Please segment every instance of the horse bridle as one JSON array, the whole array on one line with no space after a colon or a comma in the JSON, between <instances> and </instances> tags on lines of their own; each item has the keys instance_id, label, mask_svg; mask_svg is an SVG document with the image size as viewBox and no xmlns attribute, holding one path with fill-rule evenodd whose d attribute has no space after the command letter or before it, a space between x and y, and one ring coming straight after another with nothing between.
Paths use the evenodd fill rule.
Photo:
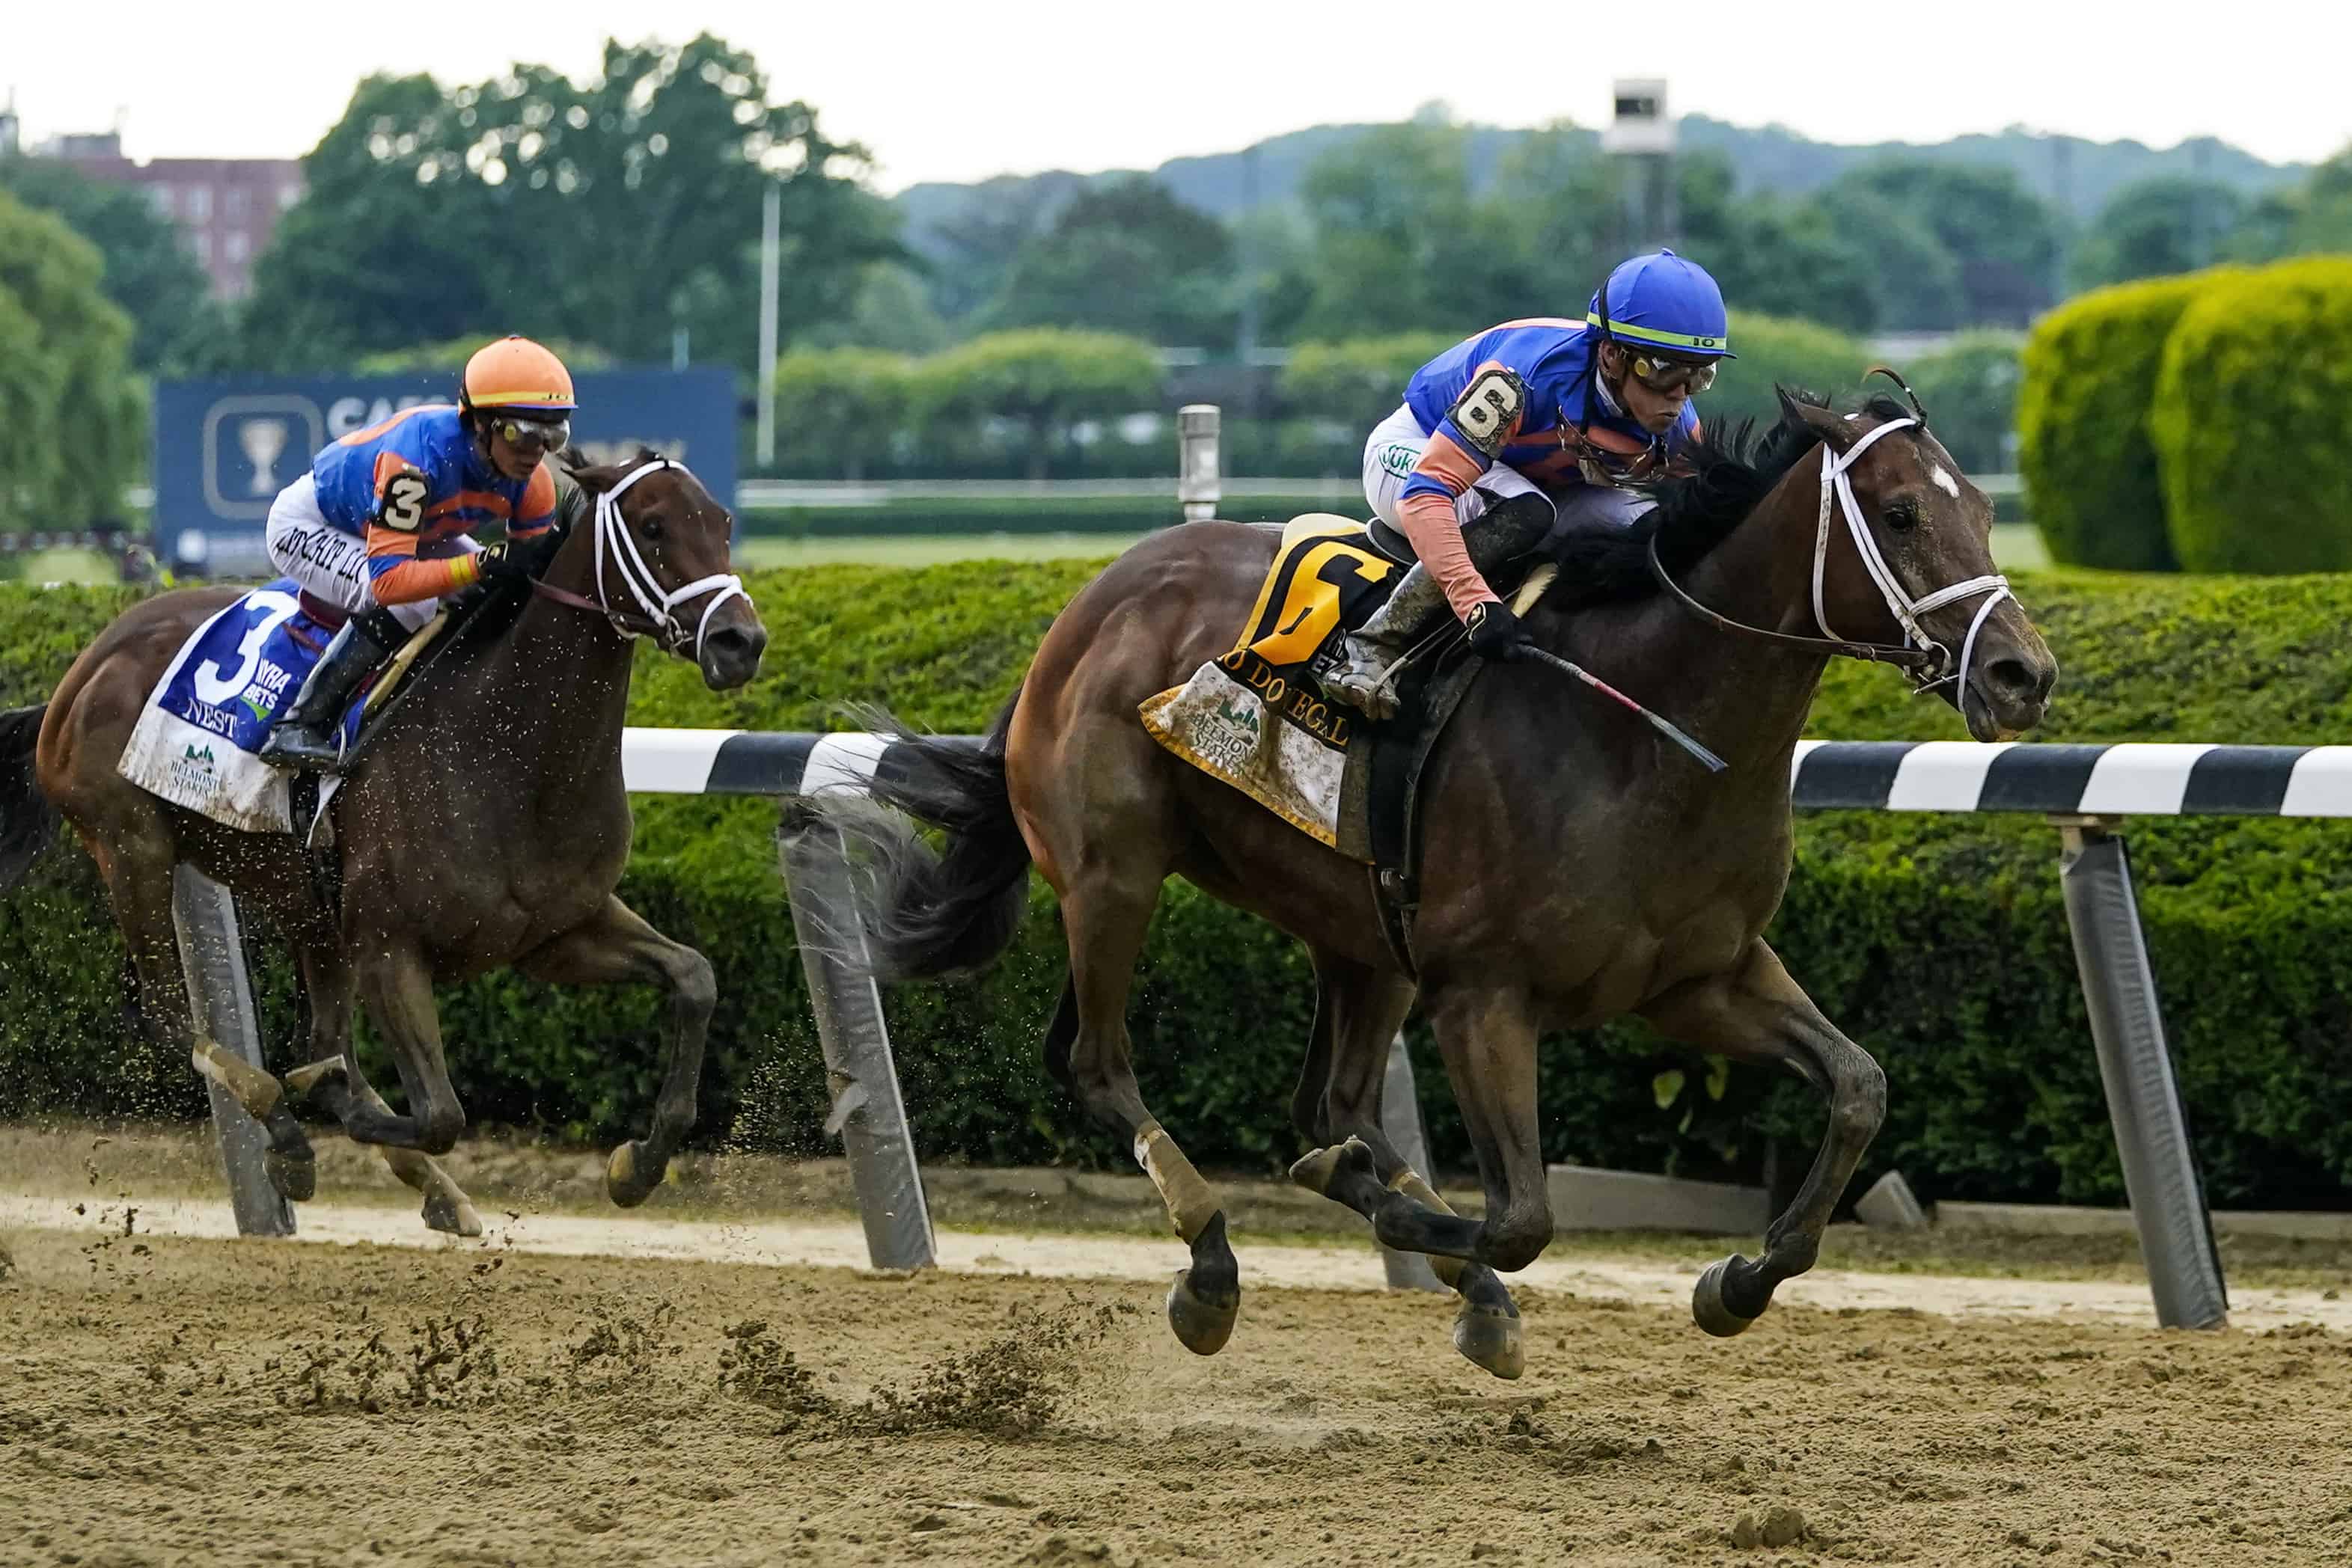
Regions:
<instances>
[{"instance_id":1,"label":"horse bridle","mask_svg":"<svg viewBox=\"0 0 2352 1568\"><path fill-rule=\"evenodd\" d=\"M666 592L648 568L620 512L620 497L649 474L683 465L657 455L640 464L594 497L593 517L596 593L593 600L532 580L532 591L562 603L602 614L617 636L626 639L650 634L666 652L679 653L690 646L697 659L712 614L731 598L750 599L738 574L715 573ZM690 635L674 612L677 605L703 594L712 595ZM605 565L608 549L619 581L635 601L635 611L614 605L605 585Z\"/></svg>"},{"instance_id":2,"label":"horse bridle","mask_svg":"<svg viewBox=\"0 0 2352 1568\"><path fill-rule=\"evenodd\" d=\"M1687 610L1718 628L1755 639L1834 655L1892 664L1914 672L1914 691L1923 694L1961 680L1970 666L1979 632L1999 602L2014 599L2005 574L1987 574L1948 586L1915 600L1904 587L1864 522L1847 472L1871 445L1891 432L1924 424L1916 418L1902 417L1878 423L1840 455L1823 442L1821 486L1811 580L1812 612L1822 637L1784 632L1736 621L1701 603L1675 581L1659 557L1656 532L1648 538L1647 559L1654 579ZM1906 637L1902 645L1841 639L1827 623L1824 597L1825 569L1830 541L1833 502L1865 568ZM1957 662L1948 645L1930 635L1920 624L1920 616L1980 593L1988 595L1970 622Z\"/></svg>"}]
</instances>

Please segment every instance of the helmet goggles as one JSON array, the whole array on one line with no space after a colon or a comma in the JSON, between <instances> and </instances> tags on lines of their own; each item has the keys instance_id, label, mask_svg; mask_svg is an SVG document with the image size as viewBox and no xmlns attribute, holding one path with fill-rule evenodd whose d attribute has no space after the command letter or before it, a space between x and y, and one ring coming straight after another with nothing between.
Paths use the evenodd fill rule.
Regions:
<instances>
[{"instance_id":1,"label":"helmet goggles","mask_svg":"<svg viewBox=\"0 0 2352 1568\"><path fill-rule=\"evenodd\" d=\"M1713 361L1696 361L1666 358L1654 351L1627 349L1630 373L1646 388L1666 395L1680 392L1695 394L1706 392L1714 384L1717 371Z\"/></svg>"},{"instance_id":2,"label":"helmet goggles","mask_svg":"<svg viewBox=\"0 0 2352 1568\"><path fill-rule=\"evenodd\" d=\"M489 417L487 427L499 440L526 455L541 455L560 450L571 441L571 423L568 414L501 413Z\"/></svg>"}]
</instances>

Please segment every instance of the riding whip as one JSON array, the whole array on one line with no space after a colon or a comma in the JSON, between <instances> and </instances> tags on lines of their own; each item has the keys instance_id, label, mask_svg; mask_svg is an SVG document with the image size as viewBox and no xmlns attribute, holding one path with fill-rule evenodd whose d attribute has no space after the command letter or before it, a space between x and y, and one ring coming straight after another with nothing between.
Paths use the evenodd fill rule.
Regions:
<instances>
[{"instance_id":1,"label":"riding whip","mask_svg":"<svg viewBox=\"0 0 2352 1568\"><path fill-rule=\"evenodd\" d=\"M1726 772L1727 763L1677 727L1572 662L1525 641L1512 647L1503 657L1511 662L1530 660L1553 666L1634 713L1713 773ZM1524 613L1538 600L1557 575L1557 566L1548 561L1532 570L1510 604L1514 613Z\"/></svg>"},{"instance_id":2,"label":"riding whip","mask_svg":"<svg viewBox=\"0 0 2352 1568\"><path fill-rule=\"evenodd\" d=\"M1559 669L1633 713L1708 769L1711 774L1727 771L1727 764L1718 756L1668 720L1570 661L1530 643L1523 643L1515 646L1505 657L1514 662L1534 661Z\"/></svg>"}]
</instances>

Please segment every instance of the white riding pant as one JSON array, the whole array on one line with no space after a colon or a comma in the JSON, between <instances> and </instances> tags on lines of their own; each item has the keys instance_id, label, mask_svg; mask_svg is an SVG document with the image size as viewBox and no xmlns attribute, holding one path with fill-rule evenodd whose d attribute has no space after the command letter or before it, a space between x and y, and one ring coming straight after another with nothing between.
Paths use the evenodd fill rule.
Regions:
<instances>
[{"instance_id":1,"label":"white riding pant","mask_svg":"<svg viewBox=\"0 0 2352 1568\"><path fill-rule=\"evenodd\" d=\"M310 593L350 613L382 607L409 632L421 628L438 609L439 601L429 599L381 607L372 592L364 540L332 526L323 516L318 501L314 477L307 473L281 491L270 508L266 526L266 544L274 565ZM437 541L432 554L441 556L476 551L482 548L468 537Z\"/></svg>"},{"instance_id":2,"label":"white riding pant","mask_svg":"<svg viewBox=\"0 0 2352 1568\"><path fill-rule=\"evenodd\" d=\"M1362 476L1367 503L1382 521L1402 532L1399 501L1403 486L1422 458L1430 439L1409 405L1402 405L1370 432L1364 448ZM1551 497L1557 515L1572 526L1629 527L1655 505L1646 495L1611 486L1576 483ZM1496 463L1454 502L1457 520L1466 527L1499 502L1522 495L1542 495L1546 493L1517 470Z\"/></svg>"}]
</instances>

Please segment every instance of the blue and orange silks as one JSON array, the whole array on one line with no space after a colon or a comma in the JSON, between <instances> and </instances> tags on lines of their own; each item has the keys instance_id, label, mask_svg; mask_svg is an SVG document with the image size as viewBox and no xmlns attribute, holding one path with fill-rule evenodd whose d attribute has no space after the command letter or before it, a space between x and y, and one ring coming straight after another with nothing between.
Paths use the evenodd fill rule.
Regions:
<instances>
[{"instance_id":1,"label":"blue and orange silks","mask_svg":"<svg viewBox=\"0 0 2352 1568\"><path fill-rule=\"evenodd\" d=\"M489 523L504 524L509 538L530 538L554 524L557 498L552 473L541 463L524 482L509 481L480 457L454 405L426 404L410 408L324 448L311 465L321 514L331 527L365 540L370 589L379 604L391 605L439 598L477 581L478 570L470 555L448 552L456 540Z\"/></svg>"}]
</instances>

